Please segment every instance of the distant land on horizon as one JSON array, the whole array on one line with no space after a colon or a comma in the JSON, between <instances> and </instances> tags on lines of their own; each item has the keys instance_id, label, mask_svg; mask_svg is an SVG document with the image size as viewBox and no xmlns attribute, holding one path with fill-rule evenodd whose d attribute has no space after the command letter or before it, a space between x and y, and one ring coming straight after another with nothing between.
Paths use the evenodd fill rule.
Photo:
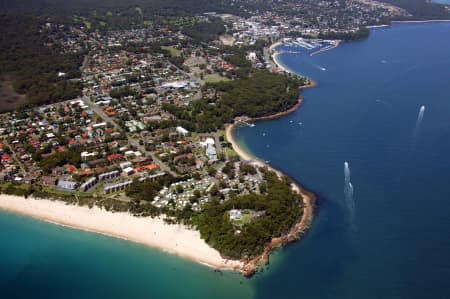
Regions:
<instances>
[{"instance_id":1,"label":"distant land on horizon","mask_svg":"<svg viewBox=\"0 0 450 299\"><path fill-rule=\"evenodd\" d=\"M25 0L21 1L3 1L0 4L0 12L41 14L43 15L56 13L62 15L82 14L97 10L101 12L102 10L133 9L140 6L145 14L162 15L160 16L189 15L215 11L219 13L228 13L248 15L251 10L258 9L259 11L270 9L272 5L276 5L276 2L270 1L256 1L240 0L234 1L232 6L227 1L217 0L113 0L70 0L66 1L58 0ZM398 6L408 11L416 19L439 18L449 19L449 11L435 3L449 4L449 0L437 0L432 2L425 0L380 0L380 1Z\"/></svg>"},{"instance_id":2,"label":"distant land on horizon","mask_svg":"<svg viewBox=\"0 0 450 299\"><path fill-rule=\"evenodd\" d=\"M326 189L331 186L342 185L342 164L344 168L344 204L349 216L338 224L351 227L347 236L356 236L356 199L350 173L351 166L357 195L363 190L361 168L369 167L373 154L358 162L359 155L369 148L378 151L378 140L369 140L374 127L381 131L388 122L359 126L383 107L392 111L395 97L386 102L375 94L390 91L391 84L403 90L419 86L431 93L435 89L418 76L431 69L430 79L440 72L445 73L447 40L441 41L448 33L450 6L422 0L319 0L238 0L231 2L224 0L116 0L26 0L0 3L0 209L60 224L136 241L213 267L215 271L232 270L249 277L266 270L271 254L276 248L310 238L304 233L317 224L321 228L323 214L315 213L316 199L326 207L330 199L340 199L341 189ZM416 140L408 140L391 152L406 157L415 153ZM401 114L406 119L396 125L405 139L410 129L408 116L416 117L417 107L408 107L412 112ZM303 178L327 170L311 188L318 189L317 195L302 187ZM406 26L414 27L431 41L409 43ZM413 138L418 137L426 105L418 101L420 107ZM441 60L422 70L425 50ZM321 107L306 103L306 94L331 102ZM423 22L442 20L439 24L425 24L436 30L426 33ZM402 53L395 49L387 50L392 45L407 46ZM317 107L315 120L310 119L310 107ZM391 166L410 167L398 159ZM433 81L436 90L444 90L437 81ZM308 154L303 151L314 145L319 145ZM358 66L365 66L372 71L366 74ZM389 190L388 184L373 191ZM436 49L424 48L442 42ZM239 141L242 131L249 135ZM375 81L366 79L381 74ZM367 187L378 179L366 181ZM327 162L321 168L312 165ZM320 137L327 127L328 134Z\"/></svg>"}]
</instances>

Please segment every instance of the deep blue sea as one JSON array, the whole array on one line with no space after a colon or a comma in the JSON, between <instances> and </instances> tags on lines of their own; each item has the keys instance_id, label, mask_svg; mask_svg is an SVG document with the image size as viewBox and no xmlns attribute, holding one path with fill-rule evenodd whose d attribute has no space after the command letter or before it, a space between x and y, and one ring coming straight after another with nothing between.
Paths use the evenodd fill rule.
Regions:
<instances>
[{"instance_id":1,"label":"deep blue sea","mask_svg":"<svg viewBox=\"0 0 450 299\"><path fill-rule=\"evenodd\" d=\"M441 4L450 5L450 0L433 0L432 2L438 3Z\"/></svg>"},{"instance_id":2,"label":"deep blue sea","mask_svg":"<svg viewBox=\"0 0 450 299\"><path fill-rule=\"evenodd\" d=\"M210 269L140 245L99 235L74 230L7 213L0 213L0 298L286 298L450 298L450 27L450 23L400 24L387 28L373 29L369 39L359 42L346 43L335 49L316 56L283 54L280 58L284 65L319 82L319 87L302 92L305 100L300 110L281 119L257 123L254 128L244 127L237 130L236 137L253 153L283 171L318 195L319 201L313 227L303 240L275 253L267 270L250 280L233 273L217 273ZM347 160L349 167L345 181L344 164ZM353 185L353 195L349 193L349 182Z\"/></svg>"}]
</instances>

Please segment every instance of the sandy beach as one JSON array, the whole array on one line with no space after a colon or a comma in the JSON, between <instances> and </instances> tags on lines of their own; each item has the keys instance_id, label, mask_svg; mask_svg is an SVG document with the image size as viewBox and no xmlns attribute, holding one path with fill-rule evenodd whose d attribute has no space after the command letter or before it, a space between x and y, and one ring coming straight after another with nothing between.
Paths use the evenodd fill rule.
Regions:
<instances>
[{"instance_id":1,"label":"sandy beach","mask_svg":"<svg viewBox=\"0 0 450 299\"><path fill-rule=\"evenodd\" d=\"M269 50L273 50L277 47L283 44L281 41L278 41L274 43L269 47Z\"/></svg>"},{"instance_id":2,"label":"sandy beach","mask_svg":"<svg viewBox=\"0 0 450 299\"><path fill-rule=\"evenodd\" d=\"M266 245L263 254L245 264L244 269L244 273L249 276L253 274L260 262L268 262L270 253L276 248L296 240L309 229L313 219L316 196L311 192L303 188L297 183L293 182L292 187L293 190L301 195L304 209L302 217L299 222L292 227L289 233L280 237L272 239L270 243ZM238 123L234 123L226 127L226 138L231 144L234 151L239 155L242 160L247 161L254 165L261 167L266 167L277 174L280 177L284 175L281 171L275 169L243 149L239 145L235 139L233 133ZM300 108L303 102L303 99L300 95L297 103L288 110L268 116L250 119L249 122L274 119L284 116L293 112ZM273 53L273 59L278 68L286 72L296 75L296 73L292 72L281 63L278 58L278 53ZM309 84L301 87L300 89L312 88L318 86L317 82L310 80ZM271 50L282 43L278 42L270 47ZM339 43L337 45L333 48L337 47Z\"/></svg>"},{"instance_id":3,"label":"sandy beach","mask_svg":"<svg viewBox=\"0 0 450 299\"><path fill-rule=\"evenodd\" d=\"M294 75L298 75L291 71L281 63L278 56L281 54L276 52L272 55L272 56L275 63L278 68L287 73L293 74Z\"/></svg>"},{"instance_id":4,"label":"sandy beach","mask_svg":"<svg viewBox=\"0 0 450 299\"><path fill-rule=\"evenodd\" d=\"M280 177L285 176L282 172L272 167L266 163L260 160L246 151L242 149L234 138L233 133L236 127L236 124L233 124L226 127L226 136L227 140L231 143L233 150L239 155L242 160L249 162L254 165L260 167L266 167L270 170L276 173ZM303 195L303 189L298 185L294 183L292 187L294 191ZM299 108L301 103L297 106L295 110ZM272 119L275 117L267 118L268 119Z\"/></svg>"},{"instance_id":5,"label":"sandy beach","mask_svg":"<svg viewBox=\"0 0 450 299\"><path fill-rule=\"evenodd\" d=\"M253 275L257 269L260 263L268 263L270 254L274 249L295 241L308 230L312 222L314 213L314 206L316 199L315 195L294 182L292 185L292 189L301 195L304 209L302 217L299 222L292 227L289 233L280 237L272 239L270 243L266 245L263 253L244 265L244 275L249 276ZM236 128L236 124L226 126L226 138L232 145L234 151L239 155L241 159L259 167L266 167L277 174L280 177L284 175L282 172L268 165L241 148L233 136L233 132ZM301 106L302 100L300 97L298 105L295 105L295 109L290 109L281 115L270 116L263 119L271 119L276 118L296 110Z\"/></svg>"},{"instance_id":6,"label":"sandy beach","mask_svg":"<svg viewBox=\"0 0 450 299\"><path fill-rule=\"evenodd\" d=\"M48 222L73 228L102 234L138 243L176 255L216 269L240 271L246 273L254 273L261 261L268 260L269 254L274 248L292 241L309 228L313 215L314 195L293 182L292 189L301 194L303 199L304 211L302 218L287 235L276 238L266 245L264 253L252 260L246 262L224 259L219 252L208 245L200 236L200 232L181 225L173 225L167 224L160 218L136 217L128 213L120 212L110 212L95 206L91 208L85 206L69 205L64 202L45 199L36 199L0 194L0 209L28 216ZM275 172L281 177L282 173L266 164L239 147L233 136L234 124L226 127L226 137L241 158L261 167L266 167ZM277 118L295 111L301 106L303 100L300 96L296 105L285 111L270 116L254 119L252 121ZM277 59L274 54L275 63L284 71L289 72ZM316 82L312 82L304 88L316 86Z\"/></svg>"},{"instance_id":7,"label":"sandy beach","mask_svg":"<svg viewBox=\"0 0 450 299\"><path fill-rule=\"evenodd\" d=\"M284 72L289 73L296 76L300 76L300 75L290 70L281 63L278 56L281 54L277 53L274 53L272 56L275 63L278 68ZM300 87L300 89L303 89L315 87L319 84L317 82L313 80L308 78L310 84ZM267 117L263 119L273 118L275 117ZM286 112L288 113L283 113L283 115L288 114L291 112Z\"/></svg>"},{"instance_id":8,"label":"sandy beach","mask_svg":"<svg viewBox=\"0 0 450 299\"><path fill-rule=\"evenodd\" d=\"M146 245L208 266L216 269L242 271L243 264L239 261L227 260L221 257L218 251L212 248L201 238L199 232L180 225L171 225L164 223L163 219L146 217L136 217L126 213L114 213L95 207L91 209L83 206L66 205L63 201L40 200L0 194L0 209L33 217L45 221L73 228L102 234Z\"/></svg>"},{"instance_id":9,"label":"sandy beach","mask_svg":"<svg viewBox=\"0 0 450 299\"><path fill-rule=\"evenodd\" d=\"M379 28L390 27L390 25L385 24L383 25L378 25L366 26L366 28L370 29Z\"/></svg>"},{"instance_id":10,"label":"sandy beach","mask_svg":"<svg viewBox=\"0 0 450 299\"><path fill-rule=\"evenodd\" d=\"M236 124L226 126L226 137L229 143L230 142L232 146L234 151L239 155L242 160L249 162L257 166L262 167L266 167L270 170L276 173L280 177L284 175L282 172L272 167L271 166L255 157L240 147L233 135L233 132L236 127ZM306 215L309 213L304 213L304 217L312 217L312 203L314 195L297 184L293 183L292 187L294 191L295 191L303 196L304 203L305 205L305 209L310 210L310 215ZM301 106L299 105L295 108L297 109Z\"/></svg>"},{"instance_id":11,"label":"sandy beach","mask_svg":"<svg viewBox=\"0 0 450 299\"><path fill-rule=\"evenodd\" d=\"M270 252L275 248L283 245L293 240L299 235L308 229L312 219L313 213L314 196L296 184L291 187L302 195L305 209L302 218L292 229L290 233L285 236L273 239L271 243L266 245L264 253L252 260L246 262L222 258L219 252L208 245L200 236L200 232L181 225L173 225L167 224L160 218L136 217L128 213L118 212L110 212L95 206L91 208L85 206L69 205L62 201L43 199L26 198L10 195L0 194L0 210L7 211L32 217L44 221L81 230L102 234L138 243L182 257L215 269L238 271L250 276L256 271L260 262L268 260ZM232 143L233 148L239 155L243 159L261 167L267 167L281 176L281 172L254 157L239 147L232 134L235 125L229 125L226 130L227 139ZM299 97L299 102L292 108L284 112L261 119L280 117L298 109L303 101Z\"/></svg>"}]
</instances>

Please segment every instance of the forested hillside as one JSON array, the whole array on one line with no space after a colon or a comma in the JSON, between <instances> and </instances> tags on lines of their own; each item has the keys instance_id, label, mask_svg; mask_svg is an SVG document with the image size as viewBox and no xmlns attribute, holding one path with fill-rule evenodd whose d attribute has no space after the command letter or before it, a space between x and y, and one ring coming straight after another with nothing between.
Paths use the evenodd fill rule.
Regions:
<instances>
[{"instance_id":1,"label":"forested hillside","mask_svg":"<svg viewBox=\"0 0 450 299\"><path fill-rule=\"evenodd\" d=\"M83 58L83 53L71 54L62 54L59 49L51 46L45 46L46 38L45 33L41 31L41 25L45 21L37 17L30 17L14 15L0 15L0 75L7 75L14 78L13 85L16 92L27 95L27 100L29 104L39 104L74 98L81 93L81 84L78 82L73 82L68 79L80 78L80 68ZM58 76L59 73L64 73L64 76Z\"/></svg>"},{"instance_id":2,"label":"forested hillside","mask_svg":"<svg viewBox=\"0 0 450 299\"><path fill-rule=\"evenodd\" d=\"M402 8L408 11L413 16L408 19L420 20L425 20L446 19L450 19L450 12L442 5L425 0L382 0L380 1L392 4Z\"/></svg>"}]
</instances>

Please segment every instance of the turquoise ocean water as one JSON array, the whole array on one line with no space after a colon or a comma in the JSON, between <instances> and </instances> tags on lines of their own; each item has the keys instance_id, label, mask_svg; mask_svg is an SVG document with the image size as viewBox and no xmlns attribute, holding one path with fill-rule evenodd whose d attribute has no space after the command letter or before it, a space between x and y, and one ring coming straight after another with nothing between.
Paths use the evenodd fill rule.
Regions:
<instances>
[{"instance_id":1,"label":"turquoise ocean water","mask_svg":"<svg viewBox=\"0 0 450 299\"><path fill-rule=\"evenodd\" d=\"M252 298L254 294L249 281L235 273L218 273L206 267L138 244L87 232L79 231L8 213L0 213L0 298L169 298Z\"/></svg>"},{"instance_id":2,"label":"turquoise ocean water","mask_svg":"<svg viewBox=\"0 0 450 299\"><path fill-rule=\"evenodd\" d=\"M294 113L278 120L257 123L253 128L244 127L236 131L236 137L255 154L288 174L318 195L319 203L312 229L303 240L276 253L269 268L249 281L234 273L219 273L197 264L136 244L86 232L82 232L7 213L0 213L0 298L407 298L450 298L450 176L450 23L404 24L372 30L370 38L364 41L344 44L334 50L312 57L305 54L280 56L284 65L319 82L319 87L304 91L305 104ZM349 167L345 181L344 164L347 160Z\"/></svg>"}]
</instances>

